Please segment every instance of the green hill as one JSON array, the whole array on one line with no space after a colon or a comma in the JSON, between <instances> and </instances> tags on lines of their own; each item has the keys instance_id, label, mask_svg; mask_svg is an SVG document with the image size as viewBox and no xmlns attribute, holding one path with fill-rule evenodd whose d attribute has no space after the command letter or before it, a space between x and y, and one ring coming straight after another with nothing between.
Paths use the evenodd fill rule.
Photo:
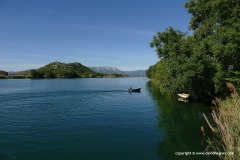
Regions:
<instances>
[{"instance_id":1,"label":"green hill","mask_svg":"<svg viewBox=\"0 0 240 160\"><path fill-rule=\"evenodd\" d=\"M75 78L86 77L90 77L103 76L93 71L87 67L78 62L72 63L65 63L57 62L53 62L49 64L48 64L45 66L38 69L34 69L30 71L30 77L33 78Z\"/></svg>"}]
</instances>

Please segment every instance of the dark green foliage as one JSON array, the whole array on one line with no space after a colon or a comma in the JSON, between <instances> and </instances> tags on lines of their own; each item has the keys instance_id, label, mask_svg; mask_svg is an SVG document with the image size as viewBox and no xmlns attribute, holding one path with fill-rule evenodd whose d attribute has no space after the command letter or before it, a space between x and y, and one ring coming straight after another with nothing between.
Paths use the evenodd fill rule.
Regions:
<instances>
[{"instance_id":1,"label":"dark green foliage","mask_svg":"<svg viewBox=\"0 0 240 160\"><path fill-rule=\"evenodd\" d=\"M181 45L181 41L185 35L184 33L178 30L174 30L172 27L168 27L165 32L158 32L156 36L155 34L153 37L153 40L150 44L151 47L156 47L156 51L160 59L163 58L168 58L178 50L179 50Z\"/></svg>"},{"instance_id":2,"label":"dark green foliage","mask_svg":"<svg viewBox=\"0 0 240 160\"><path fill-rule=\"evenodd\" d=\"M44 73L40 70L31 70L30 73L32 78L44 78Z\"/></svg>"},{"instance_id":3,"label":"dark green foliage","mask_svg":"<svg viewBox=\"0 0 240 160\"><path fill-rule=\"evenodd\" d=\"M46 71L44 75L45 75L46 78L56 78L56 74L50 71Z\"/></svg>"},{"instance_id":4,"label":"dark green foliage","mask_svg":"<svg viewBox=\"0 0 240 160\"><path fill-rule=\"evenodd\" d=\"M0 79L6 79L8 77L1 75L0 74Z\"/></svg>"},{"instance_id":5,"label":"dark green foliage","mask_svg":"<svg viewBox=\"0 0 240 160\"><path fill-rule=\"evenodd\" d=\"M149 78L156 79L154 76L157 74L156 69L157 65L153 65L149 67L146 71L146 76Z\"/></svg>"},{"instance_id":6,"label":"dark green foliage","mask_svg":"<svg viewBox=\"0 0 240 160\"><path fill-rule=\"evenodd\" d=\"M123 77L123 75L116 73L110 74L114 77Z\"/></svg>"},{"instance_id":7,"label":"dark green foliage","mask_svg":"<svg viewBox=\"0 0 240 160\"><path fill-rule=\"evenodd\" d=\"M168 28L165 32L156 34L159 36L155 36L153 42L151 43L151 47L156 47L158 55L162 55L160 60L155 66L151 66L147 72L147 76L151 78L156 79L159 83L160 87L163 92L169 92L173 93L178 92L186 92L197 95L202 95L209 92L213 91L213 84L212 82L213 76L212 72L216 71L213 64L213 59L205 54L205 45L198 46L194 45L197 43L194 38L190 37L186 37L182 32L173 30L172 28ZM164 39L163 40L162 35L164 35Z\"/></svg>"},{"instance_id":8,"label":"dark green foliage","mask_svg":"<svg viewBox=\"0 0 240 160\"><path fill-rule=\"evenodd\" d=\"M150 44L151 47L155 47L160 60L156 65L150 66L146 73L149 78L154 79L158 82L162 91L174 93L177 92L187 92L196 95L212 95L218 93L218 94L223 92L225 88L225 80L232 81L232 82L237 80L236 76L240 68L240 2L236 0L229 1L223 0L217 0L213 1L209 0L190 0L185 5L188 11L192 16L189 28L193 30L193 35L188 36L183 32L174 29L170 27L163 32L158 32L153 38L153 40ZM234 83L238 85L239 81Z\"/></svg>"},{"instance_id":9,"label":"dark green foliage","mask_svg":"<svg viewBox=\"0 0 240 160\"><path fill-rule=\"evenodd\" d=\"M206 54L210 54L212 58L214 58L217 64L217 73L215 73L215 87L216 91L222 91L223 85L224 79L232 77L231 71L239 71L240 69L240 21L240 0L196 0L191 0L185 5L188 10L188 12L192 14L192 18L190 22L190 29L194 30L194 38L200 43L204 44L206 47Z\"/></svg>"}]
</instances>

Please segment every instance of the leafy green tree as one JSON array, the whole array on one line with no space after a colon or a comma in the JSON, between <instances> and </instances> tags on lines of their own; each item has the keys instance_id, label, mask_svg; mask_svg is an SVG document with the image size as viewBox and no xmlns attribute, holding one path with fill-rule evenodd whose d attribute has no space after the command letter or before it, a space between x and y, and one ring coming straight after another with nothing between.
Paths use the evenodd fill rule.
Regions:
<instances>
[{"instance_id":1,"label":"leafy green tree","mask_svg":"<svg viewBox=\"0 0 240 160\"><path fill-rule=\"evenodd\" d=\"M157 71L156 73L156 65L153 65L149 67L146 71L146 76L151 79L157 79L153 76L156 75Z\"/></svg>"},{"instance_id":2,"label":"leafy green tree","mask_svg":"<svg viewBox=\"0 0 240 160\"><path fill-rule=\"evenodd\" d=\"M183 31L175 30L171 27L167 28L164 32L158 32L153 38L153 40L150 44L151 47L155 47L160 61L152 67L151 65L147 71L147 76L158 81L162 91L171 92L180 92L182 91L197 95L211 95L217 93L223 93L225 88L225 80L237 80L236 76L240 68L240 1L236 0L189 0L185 5L188 11L192 16L189 28L193 30L193 34L187 36Z\"/></svg>"},{"instance_id":3,"label":"leafy green tree","mask_svg":"<svg viewBox=\"0 0 240 160\"><path fill-rule=\"evenodd\" d=\"M173 55L174 56L177 50L178 51L180 49L181 43L186 34L178 30L174 30L172 27L168 27L165 32L159 32L155 35L153 36L153 40L150 44L150 47L156 47L156 51L160 59L163 58L169 58Z\"/></svg>"},{"instance_id":4,"label":"leafy green tree","mask_svg":"<svg viewBox=\"0 0 240 160\"><path fill-rule=\"evenodd\" d=\"M214 92L213 85L213 77L216 70L215 68L214 61L212 58L205 54L206 48L204 44L199 45L195 39L191 36L186 36L186 34L180 31L174 29L170 27L171 28L167 28L165 32L160 32L155 36L150 44L151 47L155 47L160 60L155 66L149 67L148 76L158 81L161 89L164 92L169 92L173 93L180 92L186 92L197 95L205 95Z\"/></svg>"},{"instance_id":5,"label":"leafy green tree","mask_svg":"<svg viewBox=\"0 0 240 160\"><path fill-rule=\"evenodd\" d=\"M231 71L239 71L240 69L240 21L240 0L189 0L185 5L189 13L193 14L192 15L189 28L194 31L194 37L199 43L203 43L207 48L206 53L210 55L214 58L217 63L217 69L218 73L216 73L215 78L215 87L216 91L221 91L224 84L224 78L231 78Z\"/></svg>"}]
</instances>

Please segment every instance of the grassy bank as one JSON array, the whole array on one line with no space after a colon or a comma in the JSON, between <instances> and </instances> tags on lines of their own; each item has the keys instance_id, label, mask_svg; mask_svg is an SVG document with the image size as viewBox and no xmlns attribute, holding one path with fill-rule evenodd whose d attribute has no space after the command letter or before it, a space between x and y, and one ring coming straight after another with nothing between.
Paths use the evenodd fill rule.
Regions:
<instances>
[{"instance_id":1,"label":"grassy bank","mask_svg":"<svg viewBox=\"0 0 240 160\"><path fill-rule=\"evenodd\" d=\"M217 107L212 113L212 117L215 124L211 125L205 115L204 116L209 126L213 132L214 137L212 141L209 141L209 147L213 150L217 152L226 152L224 153L234 152L234 155L219 155L220 159L227 160L239 160L240 158L240 98L238 94L234 91L231 96L231 97L224 100L223 101L218 99L214 102ZM212 127L215 126L217 127Z\"/></svg>"}]
</instances>

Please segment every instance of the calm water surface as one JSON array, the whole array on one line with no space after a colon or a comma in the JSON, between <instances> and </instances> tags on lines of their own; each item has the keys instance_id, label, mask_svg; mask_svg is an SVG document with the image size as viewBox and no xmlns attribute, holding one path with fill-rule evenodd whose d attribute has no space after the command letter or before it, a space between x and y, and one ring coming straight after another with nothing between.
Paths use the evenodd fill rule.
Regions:
<instances>
[{"instance_id":1,"label":"calm water surface","mask_svg":"<svg viewBox=\"0 0 240 160\"><path fill-rule=\"evenodd\" d=\"M145 78L112 78L90 79L55 79L31 80L27 79L19 80L0 80L0 160L106 160L154 160L197 159L209 159L208 157L200 156L176 156L174 152L193 151L203 151L205 147L205 140L200 131L201 125L206 126L202 116L202 112L209 113L211 109L203 105L192 103L187 104L178 102L173 97L160 95L157 88L153 85ZM130 86L142 88L142 92L129 94L126 89Z\"/></svg>"}]
</instances>

